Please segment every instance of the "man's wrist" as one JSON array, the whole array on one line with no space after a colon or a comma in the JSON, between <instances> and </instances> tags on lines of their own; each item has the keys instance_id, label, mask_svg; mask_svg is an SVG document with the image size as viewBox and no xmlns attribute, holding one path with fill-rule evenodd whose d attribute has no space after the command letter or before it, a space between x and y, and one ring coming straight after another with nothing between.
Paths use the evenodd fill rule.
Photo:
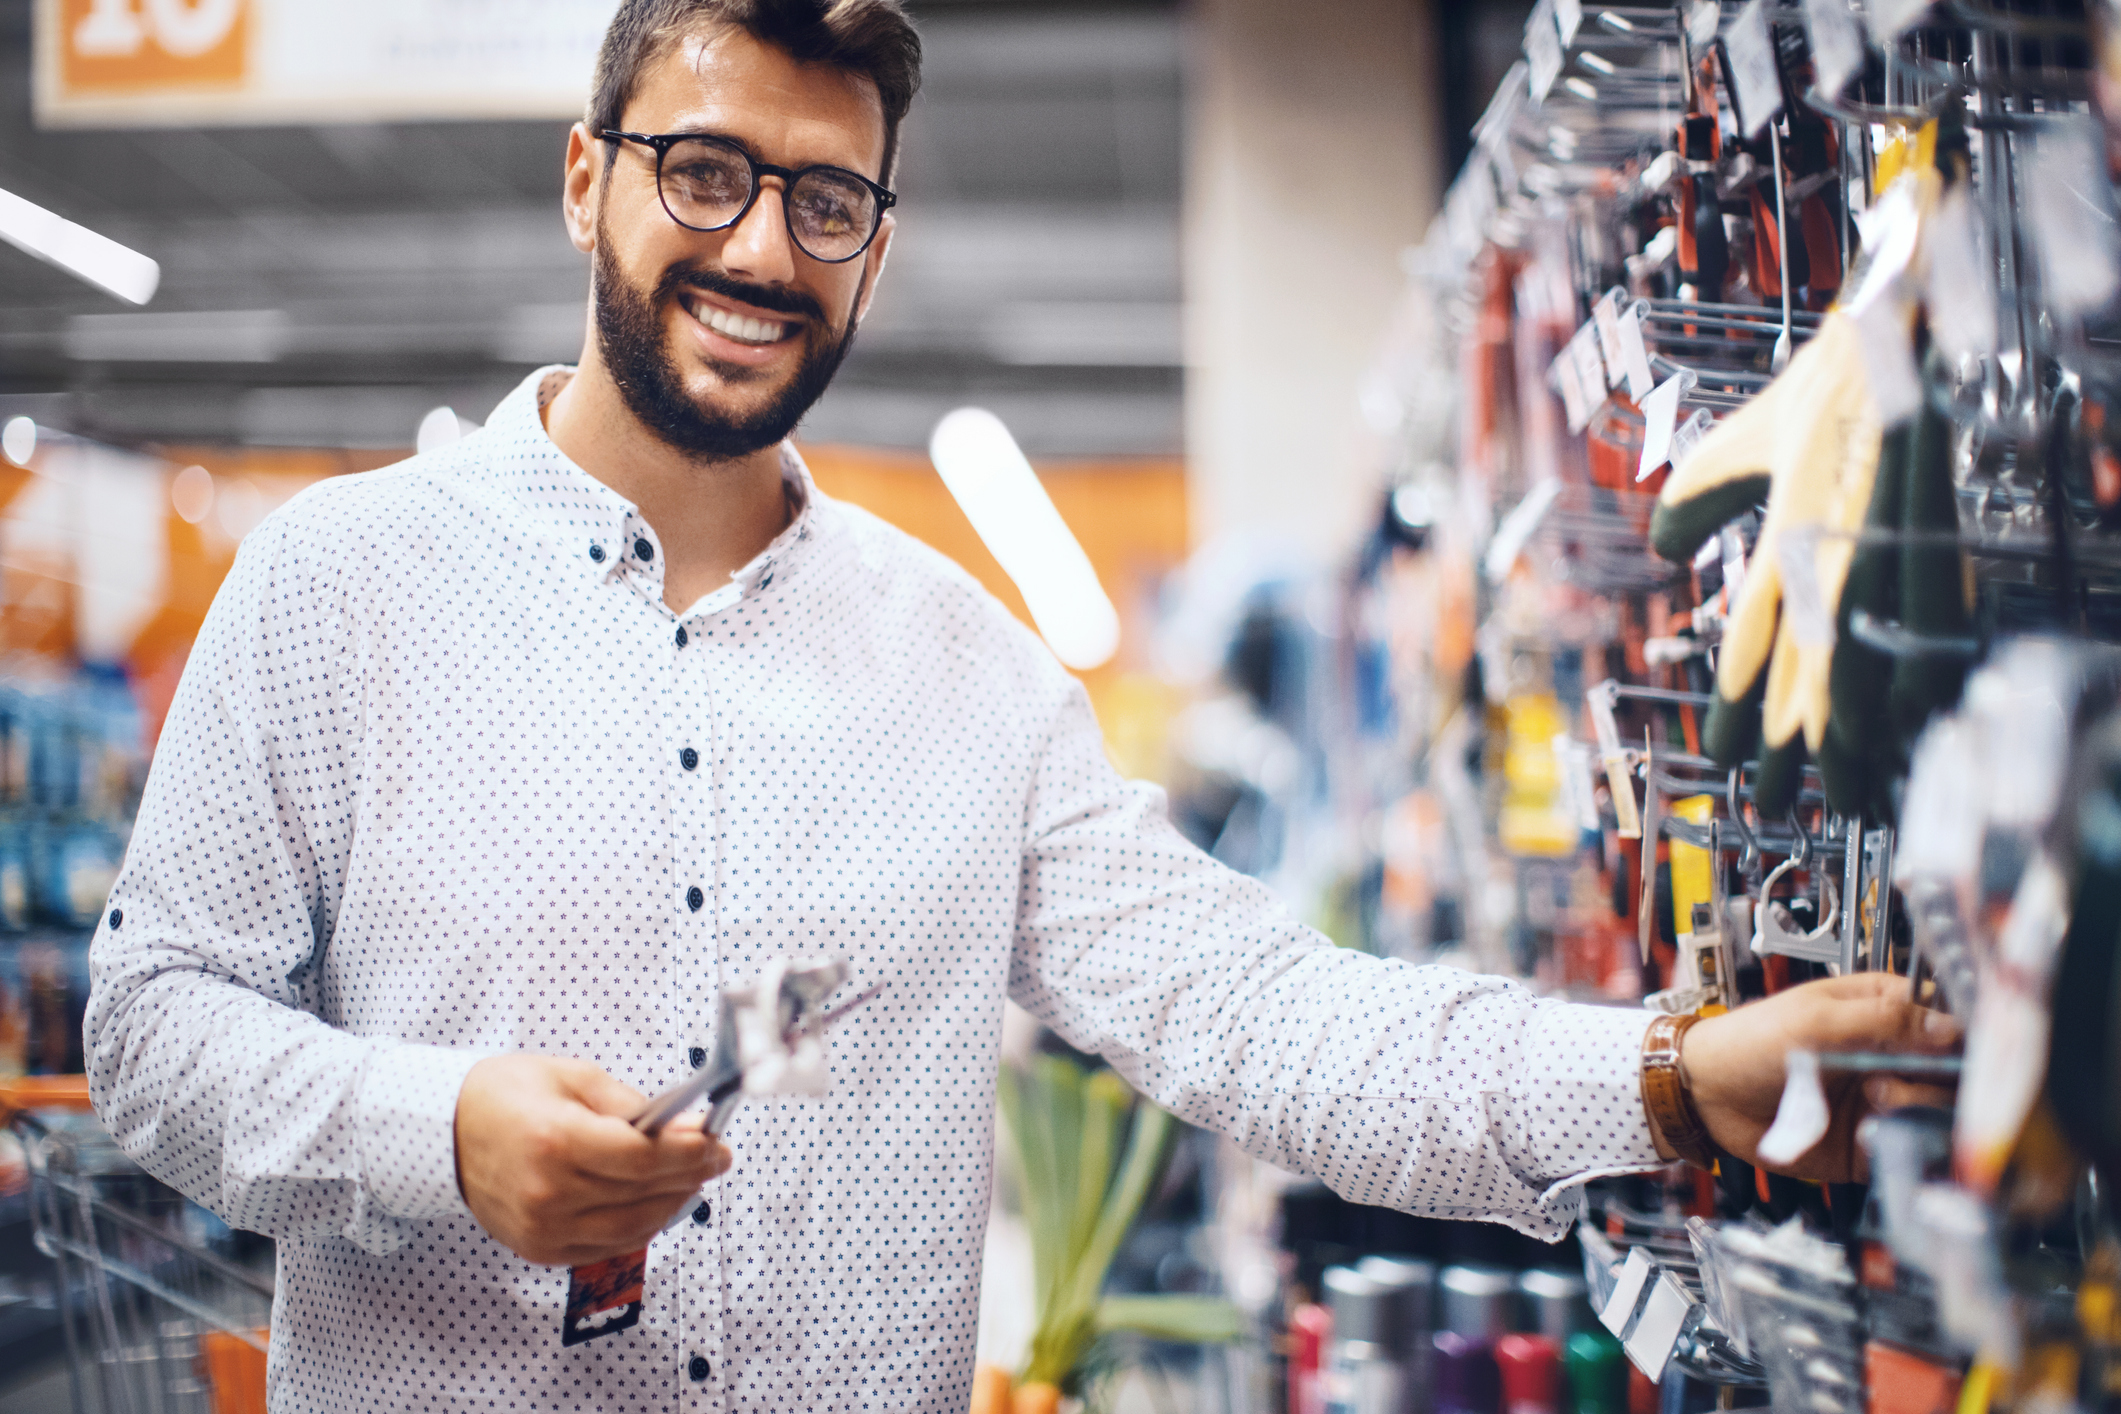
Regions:
<instances>
[{"instance_id":1,"label":"man's wrist","mask_svg":"<svg viewBox=\"0 0 2121 1414\"><path fill-rule=\"evenodd\" d=\"M456 1103L466 1074L486 1056L481 1052L413 1043L385 1043L368 1059L357 1094L357 1138L361 1152L363 1184L383 1210L397 1217L420 1220L469 1214L458 1180L455 1134Z\"/></svg>"},{"instance_id":2,"label":"man's wrist","mask_svg":"<svg viewBox=\"0 0 2121 1414\"><path fill-rule=\"evenodd\" d=\"M1658 1153L1669 1160L1682 1160L1698 1168L1711 1169L1715 1166L1715 1148L1693 1102L1682 1061L1683 1042L1687 1031L1699 1020L1699 1016L1663 1014L1654 1019L1644 1034L1641 1067L1641 1084L1644 1109Z\"/></svg>"}]
</instances>

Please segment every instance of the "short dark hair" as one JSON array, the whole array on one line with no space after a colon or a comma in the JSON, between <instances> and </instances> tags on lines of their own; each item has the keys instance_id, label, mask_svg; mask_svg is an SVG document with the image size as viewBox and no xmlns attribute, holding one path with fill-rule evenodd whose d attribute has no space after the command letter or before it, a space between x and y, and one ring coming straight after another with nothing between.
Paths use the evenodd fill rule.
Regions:
<instances>
[{"instance_id":1,"label":"short dark hair","mask_svg":"<svg viewBox=\"0 0 2121 1414\"><path fill-rule=\"evenodd\" d=\"M890 182L897 157L899 127L920 84L921 42L899 0L622 0L599 48L586 124L593 136L620 127L643 70L688 35L710 24L734 25L802 62L822 64L870 79L879 93L886 130L880 182Z\"/></svg>"}]
</instances>

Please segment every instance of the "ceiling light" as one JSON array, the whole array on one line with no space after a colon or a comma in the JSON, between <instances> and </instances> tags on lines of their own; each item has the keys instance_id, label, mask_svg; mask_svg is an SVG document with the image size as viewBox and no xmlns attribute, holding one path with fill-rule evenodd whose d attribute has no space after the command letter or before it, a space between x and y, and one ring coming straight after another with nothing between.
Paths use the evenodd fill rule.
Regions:
<instances>
[{"instance_id":1,"label":"ceiling light","mask_svg":"<svg viewBox=\"0 0 2121 1414\"><path fill-rule=\"evenodd\" d=\"M12 193L0 189L0 237L31 255L133 304L145 304L153 295L159 283L160 269L156 261Z\"/></svg>"},{"instance_id":2,"label":"ceiling light","mask_svg":"<svg viewBox=\"0 0 2121 1414\"><path fill-rule=\"evenodd\" d=\"M8 420L0 430L0 453L17 465L26 467L37 446L39 430L34 420L26 415L19 415Z\"/></svg>"},{"instance_id":3,"label":"ceiling light","mask_svg":"<svg viewBox=\"0 0 2121 1414\"><path fill-rule=\"evenodd\" d=\"M1022 594L1036 627L1056 656L1069 667L1084 671L1107 663L1118 647L1120 629L1117 613L1080 545L1058 513L1040 480L999 417L984 409L962 408L945 415L934 428L929 449L938 473L986 546Z\"/></svg>"},{"instance_id":4,"label":"ceiling light","mask_svg":"<svg viewBox=\"0 0 2121 1414\"><path fill-rule=\"evenodd\" d=\"M464 433L464 428L454 410L446 405L431 410L423 416L416 431L415 446L416 453L424 453L450 444L460 439Z\"/></svg>"}]
</instances>

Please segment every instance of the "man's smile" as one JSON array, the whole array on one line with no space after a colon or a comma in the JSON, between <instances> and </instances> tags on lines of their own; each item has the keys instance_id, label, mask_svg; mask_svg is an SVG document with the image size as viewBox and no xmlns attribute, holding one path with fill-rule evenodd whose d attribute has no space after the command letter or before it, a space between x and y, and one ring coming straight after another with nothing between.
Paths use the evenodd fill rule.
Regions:
<instances>
[{"instance_id":1,"label":"man's smile","mask_svg":"<svg viewBox=\"0 0 2121 1414\"><path fill-rule=\"evenodd\" d=\"M746 351L763 351L792 338L801 326L801 321L753 309L721 296L691 289L680 296L680 305L699 327Z\"/></svg>"}]
</instances>

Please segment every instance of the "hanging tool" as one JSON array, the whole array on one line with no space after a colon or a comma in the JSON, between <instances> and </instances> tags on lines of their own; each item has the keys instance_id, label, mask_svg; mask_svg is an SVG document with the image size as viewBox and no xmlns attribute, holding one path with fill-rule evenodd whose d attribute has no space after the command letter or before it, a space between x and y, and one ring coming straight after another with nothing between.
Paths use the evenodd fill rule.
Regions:
<instances>
[{"instance_id":1,"label":"hanging tool","mask_svg":"<svg viewBox=\"0 0 2121 1414\"><path fill-rule=\"evenodd\" d=\"M1784 875L1810 866L1814 852L1812 838L1793 811L1787 816L1798 841L1798 852L1789 856L1766 876L1754 912L1755 929L1750 948L1756 957L1778 955L1807 961L1840 965L1843 951L1838 925L1840 918L1840 895L1830 876L1822 872L1817 875L1821 892L1821 916L1816 926L1808 931L1800 927L1785 902L1771 898L1771 891Z\"/></svg>"}]
</instances>

